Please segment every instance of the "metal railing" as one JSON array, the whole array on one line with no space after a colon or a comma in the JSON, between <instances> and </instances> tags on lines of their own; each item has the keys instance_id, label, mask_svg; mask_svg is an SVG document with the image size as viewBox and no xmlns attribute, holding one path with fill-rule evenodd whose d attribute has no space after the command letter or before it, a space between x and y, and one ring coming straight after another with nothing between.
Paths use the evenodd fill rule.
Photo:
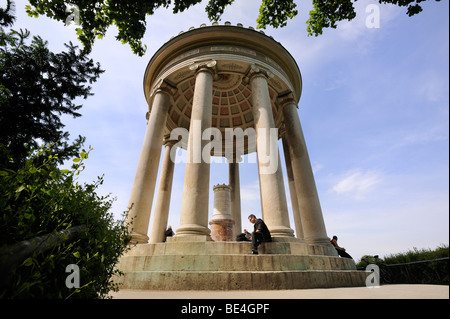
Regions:
<instances>
[{"instance_id":1,"label":"metal railing","mask_svg":"<svg viewBox=\"0 0 450 319\"><path fill-rule=\"evenodd\" d=\"M384 284L449 284L449 257L445 257L428 260L423 260L404 263L388 264L381 261L378 256L374 256L372 261L368 258L361 258L368 264L374 264L378 266L380 270L380 283ZM365 270L365 267L361 267L357 270Z\"/></svg>"}]
</instances>

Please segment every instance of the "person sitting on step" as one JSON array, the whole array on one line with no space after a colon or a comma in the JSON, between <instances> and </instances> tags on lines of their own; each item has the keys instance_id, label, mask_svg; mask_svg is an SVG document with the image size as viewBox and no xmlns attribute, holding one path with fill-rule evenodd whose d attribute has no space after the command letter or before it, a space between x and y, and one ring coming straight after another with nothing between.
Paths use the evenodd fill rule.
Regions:
<instances>
[{"instance_id":1,"label":"person sitting on step","mask_svg":"<svg viewBox=\"0 0 450 319\"><path fill-rule=\"evenodd\" d=\"M257 219L255 215L251 214L248 218L251 223L254 224L254 231L252 234L252 254L257 256L258 252L258 246L263 242L271 242L272 240L270 232L268 228L262 219Z\"/></svg>"}]
</instances>

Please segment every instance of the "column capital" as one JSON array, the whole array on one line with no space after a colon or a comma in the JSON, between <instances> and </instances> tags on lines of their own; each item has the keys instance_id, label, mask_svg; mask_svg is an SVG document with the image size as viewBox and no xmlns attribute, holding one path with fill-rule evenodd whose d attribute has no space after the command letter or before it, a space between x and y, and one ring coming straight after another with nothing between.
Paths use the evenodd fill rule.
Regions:
<instances>
[{"instance_id":1,"label":"column capital","mask_svg":"<svg viewBox=\"0 0 450 319\"><path fill-rule=\"evenodd\" d=\"M174 140L170 139L170 134L168 134L164 136L163 141L163 145L169 146L171 147L175 145L178 141L179 140Z\"/></svg>"},{"instance_id":2,"label":"column capital","mask_svg":"<svg viewBox=\"0 0 450 319\"><path fill-rule=\"evenodd\" d=\"M285 110L288 106L293 107L298 110L298 106L297 101L293 92L289 92L286 94L284 94L277 97L277 101L279 105L279 111L283 112L283 115L286 116L285 114ZM279 129L279 132L281 137L285 137L286 131L285 118L283 118L283 120Z\"/></svg>"},{"instance_id":3,"label":"column capital","mask_svg":"<svg viewBox=\"0 0 450 319\"><path fill-rule=\"evenodd\" d=\"M177 87L166 80L164 79L160 79L157 83L152 89L150 95L150 97L154 96L157 93L163 93L169 96L169 97L176 93L177 89L178 91Z\"/></svg>"},{"instance_id":4,"label":"column capital","mask_svg":"<svg viewBox=\"0 0 450 319\"><path fill-rule=\"evenodd\" d=\"M298 108L298 104L294 94L291 90L290 92L287 93L279 96L277 98L277 102L279 103L280 107L280 109L284 108L286 105L291 104L295 105L296 108Z\"/></svg>"},{"instance_id":5,"label":"column capital","mask_svg":"<svg viewBox=\"0 0 450 319\"><path fill-rule=\"evenodd\" d=\"M266 80L274 77L274 74L269 70L268 69L256 64L252 64L250 68L249 72L247 76L250 82L251 81L257 77L264 77Z\"/></svg>"},{"instance_id":6,"label":"column capital","mask_svg":"<svg viewBox=\"0 0 450 319\"><path fill-rule=\"evenodd\" d=\"M208 60L196 62L190 65L189 68L191 71L195 71L197 73L203 71L209 71L213 76L216 75L217 71L216 69L217 65L217 61L212 59L210 60Z\"/></svg>"},{"instance_id":7,"label":"column capital","mask_svg":"<svg viewBox=\"0 0 450 319\"><path fill-rule=\"evenodd\" d=\"M286 122L282 121L280 126L279 129L279 136L283 139L285 138L286 130L285 123Z\"/></svg>"}]
</instances>

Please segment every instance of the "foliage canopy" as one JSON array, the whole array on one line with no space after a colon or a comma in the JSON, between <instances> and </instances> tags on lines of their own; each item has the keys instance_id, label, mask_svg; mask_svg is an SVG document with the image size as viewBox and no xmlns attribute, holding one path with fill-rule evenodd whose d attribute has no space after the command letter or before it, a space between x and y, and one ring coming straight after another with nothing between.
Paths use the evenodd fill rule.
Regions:
<instances>
[{"instance_id":1,"label":"foliage canopy","mask_svg":"<svg viewBox=\"0 0 450 319\"><path fill-rule=\"evenodd\" d=\"M79 10L80 26L76 31L85 48L89 53L96 38L103 38L109 26L116 25L120 32L115 38L123 43L128 43L135 54L141 56L145 53L146 47L142 42L146 29L146 15L153 15L159 7L168 8L172 5L174 14L184 11L203 1L200 0L130 0L126 1L118 0L99 0L95 1L79 0L71 0L70 3L76 5ZM313 9L307 22L307 28L309 35L319 36L325 28L336 28L339 21L346 20L352 20L356 15L355 9L353 5L357 0L312 0ZM294 0L262 0L257 21L257 28L265 28L269 26L276 28L286 26L288 20L298 15L297 5ZM30 5L26 7L29 15L34 16L44 15L59 21L66 22L70 11L66 5L69 1L63 0L29 0ZM226 7L232 5L236 0L209 0L205 10L210 21L219 21ZM420 3L427 0L378 0L383 4L392 4L402 7L407 7L407 14L411 16L422 11Z\"/></svg>"},{"instance_id":2,"label":"foliage canopy","mask_svg":"<svg viewBox=\"0 0 450 319\"><path fill-rule=\"evenodd\" d=\"M71 169L58 169L58 156L53 154L51 148L41 148L25 161L24 166L16 170L0 169L0 249L1 265L11 265L10 259L16 257L11 255L10 248L18 243L48 234L56 235L62 231L83 225L83 229L73 241L65 241L42 252L36 248L35 252L28 256L15 268L2 272L2 276L11 271L13 279L6 289L0 293L7 298L105 298L110 290L117 290L117 285L113 281L113 276L121 274L115 267L119 258L126 250L130 239L127 225L122 221L115 221L113 216L109 211L114 200L107 196L97 195L97 188L104 182L101 176L97 182L81 185L75 179L85 168L84 162L88 157L89 151L81 150L77 158L73 158ZM71 289L66 286L66 266L74 264L79 267L80 287Z\"/></svg>"},{"instance_id":3,"label":"foliage canopy","mask_svg":"<svg viewBox=\"0 0 450 319\"><path fill-rule=\"evenodd\" d=\"M92 94L90 84L96 81L102 72L99 63L95 63L84 53L71 43L65 44L67 51L56 53L51 52L47 47L48 43L39 36L34 36L29 42L30 34L28 30L12 31L6 31L0 26L0 103L0 165L11 165L17 168L21 165L30 150L37 147L39 142L51 145L55 153L59 153L58 159L62 161L76 154L75 148L67 144L69 133L63 131L64 126L59 117L64 114L76 118L82 115L78 112L83 105L73 102L78 98L85 99ZM83 139L80 136L77 142L81 143Z\"/></svg>"},{"instance_id":4,"label":"foliage canopy","mask_svg":"<svg viewBox=\"0 0 450 319\"><path fill-rule=\"evenodd\" d=\"M110 211L113 201L109 196L99 196L96 189L104 182L101 176L96 182L82 185L77 182L77 177L84 169L84 163L90 151L80 150L85 138L79 137L71 146L67 142L69 134L63 131L64 126L60 118L63 114L80 117L79 109L83 106L73 102L78 98L86 98L92 94L90 86L103 71L101 67L71 43L66 45L67 51L56 53L51 52L42 38L36 35L29 41L30 31L5 31L3 27L10 27L14 21L10 0L6 9L0 12L0 221L0 298L105 298L110 290L117 290L113 277L120 274L115 267L120 256L126 251L129 240L129 226L122 221L115 221ZM80 284L74 287L67 285L67 267L71 265L78 265ZM61 169L57 166L72 158L70 169Z\"/></svg>"}]
</instances>

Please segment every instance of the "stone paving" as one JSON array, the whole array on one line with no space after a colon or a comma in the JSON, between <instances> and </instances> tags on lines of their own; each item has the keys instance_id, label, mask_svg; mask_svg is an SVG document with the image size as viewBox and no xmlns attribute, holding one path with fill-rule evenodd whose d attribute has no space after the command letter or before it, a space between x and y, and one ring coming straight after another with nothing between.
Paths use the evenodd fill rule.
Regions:
<instances>
[{"instance_id":1,"label":"stone paving","mask_svg":"<svg viewBox=\"0 0 450 319\"><path fill-rule=\"evenodd\" d=\"M263 299L449 299L449 286L443 285L384 285L377 288L358 287L342 288L316 289L286 290L244 291L152 291L122 290L110 295L115 299L254 299L258 300Z\"/></svg>"}]
</instances>

